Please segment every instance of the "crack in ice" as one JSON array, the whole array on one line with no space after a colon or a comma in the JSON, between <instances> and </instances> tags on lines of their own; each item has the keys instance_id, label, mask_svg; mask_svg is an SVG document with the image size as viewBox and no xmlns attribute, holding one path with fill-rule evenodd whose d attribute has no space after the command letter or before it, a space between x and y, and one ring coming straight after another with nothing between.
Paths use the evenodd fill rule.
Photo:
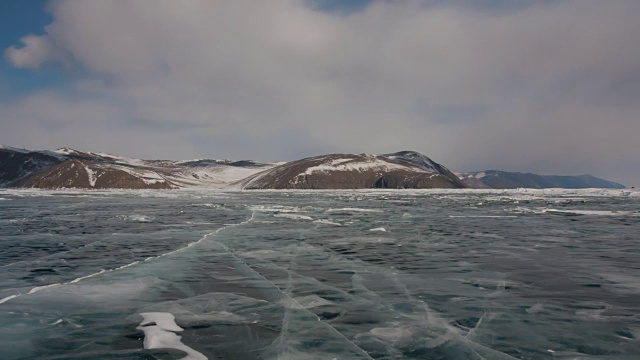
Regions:
<instances>
[{"instance_id":1,"label":"crack in ice","mask_svg":"<svg viewBox=\"0 0 640 360\"><path fill-rule=\"evenodd\" d=\"M110 269L101 269L100 271L77 278L70 281L60 283L56 283L40 286L32 287L28 292L15 294L10 295L4 298L0 299L0 304L4 303L24 295L30 295L42 290L49 288L78 283L80 281L106 273L117 271L139 264L141 261L134 261L134 262ZM142 262L145 262L157 259L180 252L201 243L209 237L218 233L228 228L240 226L250 222L254 219L255 213L254 211L249 219L239 223L226 225L216 230L204 235L203 237L196 241L192 242L181 248L156 256L145 258Z\"/></svg>"},{"instance_id":2,"label":"crack in ice","mask_svg":"<svg viewBox=\"0 0 640 360\"><path fill-rule=\"evenodd\" d=\"M236 255L235 251L231 249L223 243L214 240L213 242L219 245L231 256L247 268L269 284L284 296L287 300L296 305L301 310L315 317L317 321L325 326L345 341L350 344L364 356L368 359L373 359L367 352L352 341L334 327L322 320L322 319L312 312L303 307L300 303L289 295L274 283L252 267L246 262ZM254 211L251 218L240 224L246 224L254 219L255 211ZM288 269L289 281L292 281L291 270ZM285 311L285 319L287 316L287 311Z\"/></svg>"}]
</instances>

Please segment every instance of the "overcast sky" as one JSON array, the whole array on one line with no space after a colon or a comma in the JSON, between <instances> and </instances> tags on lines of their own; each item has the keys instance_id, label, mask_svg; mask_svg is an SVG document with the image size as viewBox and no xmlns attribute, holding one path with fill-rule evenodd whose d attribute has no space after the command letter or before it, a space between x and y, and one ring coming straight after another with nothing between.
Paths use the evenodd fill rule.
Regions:
<instances>
[{"instance_id":1,"label":"overcast sky","mask_svg":"<svg viewBox=\"0 0 640 360\"><path fill-rule=\"evenodd\" d=\"M0 70L0 144L33 149L75 148L145 158L220 158L270 160L290 160L318 154L342 152L369 153L416 150L456 171L494 169L568 175L589 173L632 186L640 183L640 0L561 0L557 1L467 0L454 1L226 0L93 0L64 0L42 1L4 0L0 2L0 43L4 55Z\"/></svg>"}]
</instances>

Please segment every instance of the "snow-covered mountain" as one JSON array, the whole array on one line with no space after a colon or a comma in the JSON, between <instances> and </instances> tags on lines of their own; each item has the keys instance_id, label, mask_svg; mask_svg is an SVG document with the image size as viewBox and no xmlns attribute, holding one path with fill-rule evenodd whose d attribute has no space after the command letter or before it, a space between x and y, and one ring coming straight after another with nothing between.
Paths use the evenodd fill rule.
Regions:
<instances>
[{"instance_id":1,"label":"snow-covered mountain","mask_svg":"<svg viewBox=\"0 0 640 360\"><path fill-rule=\"evenodd\" d=\"M149 160L135 159L103 153L85 152L67 148L63 148L53 151L32 151L7 147L1 147L0 152L0 186L6 187L106 189L111 188L146 189L170 189L199 187L216 188L237 188L236 182L247 177L270 168L278 164L267 164L248 161L215 160L205 159L179 161L163 160Z\"/></svg>"},{"instance_id":2,"label":"snow-covered mountain","mask_svg":"<svg viewBox=\"0 0 640 360\"><path fill-rule=\"evenodd\" d=\"M504 189L527 188L570 188L574 189L587 188L625 188L624 185L595 177L591 175L565 176L553 175L541 175L529 173L511 172L493 170L465 173L455 173L467 186L474 188L487 188Z\"/></svg>"},{"instance_id":3,"label":"snow-covered mountain","mask_svg":"<svg viewBox=\"0 0 640 360\"><path fill-rule=\"evenodd\" d=\"M397 153L381 155L359 154L335 154L312 157L290 162L259 173L243 180L243 187L247 189L351 189L374 188L463 188L467 186L444 166L436 163L424 155L409 150Z\"/></svg>"},{"instance_id":4,"label":"snow-covered mountain","mask_svg":"<svg viewBox=\"0 0 640 360\"><path fill-rule=\"evenodd\" d=\"M351 189L374 188L552 188L624 188L624 185L597 178L590 175L574 176L551 176L490 170L486 171L456 174L422 154L412 151L378 155L366 154L334 154L311 157L286 163L261 163L250 160L206 159L182 160L147 160L130 158L98 152L88 152L65 148L49 151L33 151L0 145L0 187L109 189L114 188L137 189L171 189L194 188L229 189Z\"/></svg>"}]
</instances>

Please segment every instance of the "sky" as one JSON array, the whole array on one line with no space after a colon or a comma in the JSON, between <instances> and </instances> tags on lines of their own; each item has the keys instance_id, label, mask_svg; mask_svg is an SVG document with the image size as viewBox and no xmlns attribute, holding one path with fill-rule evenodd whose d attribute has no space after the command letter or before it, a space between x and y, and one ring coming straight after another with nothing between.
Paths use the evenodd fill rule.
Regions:
<instances>
[{"instance_id":1,"label":"sky","mask_svg":"<svg viewBox=\"0 0 640 360\"><path fill-rule=\"evenodd\" d=\"M500 170L566 175L591 174L631 186L640 186L640 17L640 0L450 0L274 0L266 1L244 0L91 0L2 0L0 4L0 144L31 149L73 148L150 159L222 158L285 161L326 153L384 153L415 149L455 171Z\"/></svg>"}]
</instances>

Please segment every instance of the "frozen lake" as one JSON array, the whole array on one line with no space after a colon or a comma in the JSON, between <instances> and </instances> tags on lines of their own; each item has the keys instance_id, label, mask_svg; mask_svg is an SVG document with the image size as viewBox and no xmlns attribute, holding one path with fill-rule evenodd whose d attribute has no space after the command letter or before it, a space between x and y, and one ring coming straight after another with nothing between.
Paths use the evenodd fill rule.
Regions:
<instances>
[{"instance_id":1,"label":"frozen lake","mask_svg":"<svg viewBox=\"0 0 640 360\"><path fill-rule=\"evenodd\" d=\"M640 193L627 190L542 190L304 191L248 191L244 192L184 191L0 191L0 359L429 359L596 358L617 359L640 358Z\"/></svg>"}]
</instances>

